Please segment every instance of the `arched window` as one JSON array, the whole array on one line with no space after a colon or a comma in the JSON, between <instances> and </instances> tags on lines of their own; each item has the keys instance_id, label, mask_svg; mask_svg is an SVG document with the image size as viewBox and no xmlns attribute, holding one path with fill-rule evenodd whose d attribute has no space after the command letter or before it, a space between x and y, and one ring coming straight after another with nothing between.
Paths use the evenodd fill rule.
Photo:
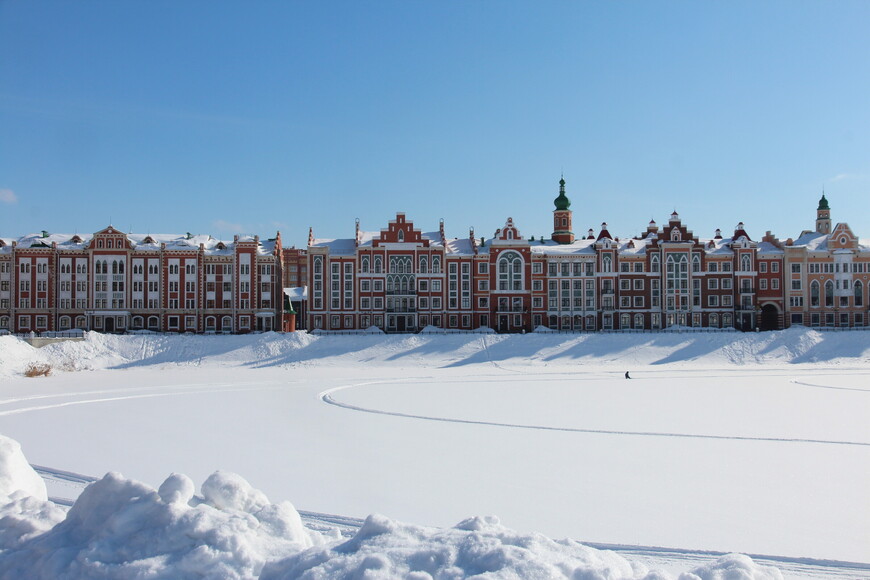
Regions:
<instances>
[{"instance_id":1,"label":"arched window","mask_svg":"<svg viewBox=\"0 0 870 580\"><path fill-rule=\"evenodd\" d=\"M363 256L361 260L361 271L364 273L369 273L370 265L370 260L368 256Z\"/></svg>"},{"instance_id":2,"label":"arched window","mask_svg":"<svg viewBox=\"0 0 870 580\"><path fill-rule=\"evenodd\" d=\"M825 307L832 307L834 304L834 285L832 281L828 280L825 284Z\"/></svg>"},{"instance_id":3,"label":"arched window","mask_svg":"<svg viewBox=\"0 0 870 580\"><path fill-rule=\"evenodd\" d=\"M810 286L810 306L814 307L818 307L820 304L820 286L818 281L813 281Z\"/></svg>"},{"instance_id":4,"label":"arched window","mask_svg":"<svg viewBox=\"0 0 870 580\"><path fill-rule=\"evenodd\" d=\"M322 272L322 258L320 257L316 257L314 261L314 273L317 274L321 274Z\"/></svg>"},{"instance_id":5,"label":"arched window","mask_svg":"<svg viewBox=\"0 0 870 580\"><path fill-rule=\"evenodd\" d=\"M112 272L113 274L117 274L119 273L118 268L118 263L117 261L113 261L112 264Z\"/></svg>"},{"instance_id":6,"label":"arched window","mask_svg":"<svg viewBox=\"0 0 870 580\"><path fill-rule=\"evenodd\" d=\"M644 323L643 316L642 314L636 314L634 318L634 327L637 329L641 329L644 327Z\"/></svg>"},{"instance_id":7,"label":"arched window","mask_svg":"<svg viewBox=\"0 0 870 580\"><path fill-rule=\"evenodd\" d=\"M612 257L609 255L604 255L602 262L602 272L612 272Z\"/></svg>"},{"instance_id":8,"label":"arched window","mask_svg":"<svg viewBox=\"0 0 870 580\"><path fill-rule=\"evenodd\" d=\"M8 329L9 327L9 317L7 316L3 316L1 317L0 318L0 329Z\"/></svg>"},{"instance_id":9,"label":"arched window","mask_svg":"<svg viewBox=\"0 0 870 580\"><path fill-rule=\"evenodd\" d=\"M208 316L205 320L205 330L208 331L215 331L216 329L216 318L213 316Z\"/></svg>"},{"instance_id":10,"label":"arched window","mask_svg":"<svg viewBox=\"0 0 870 580\"><path fill-rule=\"evenodd\" d=\"M718 315L714 313L709 315L709 327L714 328L718 328L719 324Z\"/></svg>"},{"instance_id":11,"label":"arched window","mask_svg":"<svg viewBox=\"0 0 870 580\"><path fill-rule=\"evenodd\" d=\"M512 251L502 253L499 257L497 265L498 271L498 289L502 291L519 291L523 290L523 267L524 263L520 254Z\"/></svg>"},{"instance_id":12,"label":"arched window","mask_svg":"<svg viewBox=\"0 0 870 580\"><path fill-rule=\"evenodd\" d=\"M435 255L432 259L432 273L435 274L440 274L441 272L441 261L439 257Z\"/></svg>"},{"instance_id":13,"label":"arched window","mask_svg":"<svg viewBox=\"0 0 870 580\"><path fill-rule=\"evenodd\" d=\"M671 233L671 240L674 241L680 241L681 237L680 231L676 228L674 228Z\"/></svg>"},{"instance_id":14,"label":"arched window","mask_svg":"<svg viewBox=\"0 0 870 580\"><path fill-rule=\"evenodd\" d=\"M221 323L221 330L227 332L231 332L233 328L231 316L223 316Z\"/></svg>"},{"instance_id":15,"label":"arched window","mask_svg":"<svg viewBox=\"0 0 870 580\"><path fill-rule=\"evenodd\" d=\"M76 328L82 329L86 328L86 318L83 316L79 316L77 317L76 318Z\"/></svg>"},{"instance_id":16,"label":"arched window","mask_svg":"<svg viewBox=\"0 0 870 580\"><path fill-rule=\"evenodd\" d=\"M660 272L660 263L659 256L657 255L652 255L651 260L651 272Z\"/></svg>"},{"instance_id":17,"label":"arched window","mask_svg":"<svg viewBox=\"0 0 870 580\"><path fill-rule=\"evenodd\" d=\"M748 272L746 271L751 271L751 260L749 255L745 254L741 256L741 271Z\"/></svg>"},{"instance_id":18,"label":"arched window","mask_svg":"<svg viewBox=\"0 0 870 580\"><path fill-rule=\"evenodd\" d=\"M136 316L132 318L132 328L137 330L140 329L144 328L144 318L140 316Z\"/></svg>"},{"instance_id":19,"label":"arched window","mask_svg":"<svg viewBox=\"0 0 870 580\"><path fill-rule=\"evenodd\" d=\"M59 326L60 330L66 330L70 329L71 321L71 320L69 316L61 316L59 320Z\"/></svg>"},{"instance_id":20,"label":"arched window","mask_svg":"<svg viewBox=\"0 0 870 580\"><path fill-rule=\"evenodd\" d=\"M853 287L854 297L854 306L858 307L863 305L863 287L862 282L859 280L855 282Z\"/></svg>"},{"instance_id":21,"label":"arched window","mask_svg":"<svg viewBox=\"0 0 870 580\"><path fill-rule=\"evenodd\" d=\"M383 269L382 260L381 256L375 256L374 261L374 273L381 273Z\"/></svg>"},{"instance_id":22,"label":"arched window","mask_svg":"<svg viewBox=\"0 0 870 580\"><path fill-rule=\"evenodd\" d=\"M123 275L125 266L123 261L119 261L121 262L118 262L118 272Z\"/></svg>"},{"instance_id":23,"label":"arched window","mask_svg":"<svg viewBox=\"0 0 870 580\"><path fill-rule=\"evenodd\" d=\"M425 274L428 270L428 258L425 256L421 256L419 260L419 273Z\"/></svg>"},{"instance_id":24,"label":"arched window","mask_svg":"<svg viewBox=\"0 0 870 580\"><path fill-rule=\"evenodd\" d=\"M507 229L506 234L506 239L510 240L514 239L514 234L512 229Z\"/></svg>"},{"instance_id":25,"label":"arched window","mask_svg":"<svg viewBox=\"0 0 870 580\"><path fill-rule=\"evenodd\" d=\"M398 233L398 242L404 242L404 232L403 230L399 230Z\"/></svg>"},{"instance_id":26,"label":"arched window","mask_svg":"<svg viewBox=\"0 0 870 580\"><path fill-rule=\"evenodd\" d=\"M696 254L693 257L692 270L695 274L701 271L701 263L700 256Z\"/></svg>"}]
</instances>

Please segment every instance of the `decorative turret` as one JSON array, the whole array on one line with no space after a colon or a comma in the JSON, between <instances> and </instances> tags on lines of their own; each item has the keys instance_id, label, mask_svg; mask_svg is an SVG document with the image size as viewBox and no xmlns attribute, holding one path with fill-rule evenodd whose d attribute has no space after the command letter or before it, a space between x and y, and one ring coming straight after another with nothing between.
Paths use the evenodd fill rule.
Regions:
<instances>
[{"instance_id":1,"label":"decorative turret","mask_svg":"<svg viewBox=\"0 0 870 580\"><path fill-rule=\"evenodd\" d=\"M559 195L554 201L555 208L554 213L554 229L551 239L560 244L571 244L574 240L574 235L572 231L572 211L569 209L571 204L565 192L565 181L562 177L559 182Z\"/></svg>"},{"instance_id":2,"label":"decorative turret","mask_svg":"<svg viewBox=\"0 0 870 580\"><path fill-rule=\"evenodd\" d=\"M823 190L823 193L817 208L816 233L831 234L831 229L830 208Z\"/></svg>"}]
</instances>

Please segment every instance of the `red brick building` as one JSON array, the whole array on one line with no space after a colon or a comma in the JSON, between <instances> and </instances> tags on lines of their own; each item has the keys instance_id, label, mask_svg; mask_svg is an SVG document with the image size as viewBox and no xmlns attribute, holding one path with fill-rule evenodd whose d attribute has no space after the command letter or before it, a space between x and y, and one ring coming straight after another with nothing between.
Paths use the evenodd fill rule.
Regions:
<instances>
[{"instance_id":1,"label":"red brick building","mask_svg":"<svg viewBox=\"0 0 870 580\"><path fill-rule=\"evenodd\" d=\"M526 332L543 327L555 330L657 330L679 327L755 330L777 329L792 325L867 327L867 276L870 272L870 248L860 245L845 223L832 228L826 198L820 201L815 232L804 232L798 240L782 243L768 232L760 241L753 240L740 222L727 238L718 230L707 240L693 234L674 211L662 228L652 221L640 235L623 239L611 235L606 224L580 238L574 236L570 204L563 179L553 209L554 231L549 239L524 238L511 217L490 239L476 238L473 231L463 238L448 238L443 221L435 231L423 232L401 212L380 232L365 232L357 225L353 239L317 239L309 233L309 294L308 329L351 330L376 326L390 332L413 332L429 326L467 331L485 326L501 332ZM797 280L801 261L811 275L820 274L819 280ZM787 271L796 272L787 289ZM824 277L825 268L840 276ZM806 312L805 302L820 310ZM813 295L803 299L806 286Z\"/></svg>"},{"instance_id":2,"label":"red brick building","mask_svg":"<svg viewBox=\"0 0 870 580\"><path fill-rule=\"evenodd\" d=\"M41 233L14 240L0 239L0 331L27 332L61 331L75 328L108 332L143 330L179 332L216 332L233 333L277 329L283 294L280 233L274 240L262 241L257 237L235 237L231 243L206 236L126 234L110 226L90 236Z\"/></svg>"}]
</instances>

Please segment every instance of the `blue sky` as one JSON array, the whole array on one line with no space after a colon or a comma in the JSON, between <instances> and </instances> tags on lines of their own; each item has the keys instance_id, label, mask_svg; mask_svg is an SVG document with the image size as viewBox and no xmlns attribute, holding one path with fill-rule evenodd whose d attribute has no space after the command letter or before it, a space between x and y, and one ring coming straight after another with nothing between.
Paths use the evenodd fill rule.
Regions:
<instances>
[{"instance_id":1,"label":"blue sky","mask_svg":"<svg viewBox=\"0 0 870 580\"><path fill-rule=\"evenodd\" d=\"M400 210L424 230L434 230L442 217L450 236L490 236L511 215L525 236L549 235L560 173L565 173L577 234L607 221L614 236L637 235L652 217L662 224L675 208L694 232L708 238L717 227L728 233L739 220L756 240L768 229L784 239L812 226L817 201L824 186L835 221L847 221L862 239L870 236L870 2L272 2L116 1L58 2L0 0L0 237L10 237L44 229L56 232L93 232L109 224L142 233L255 233L271 237L279 228L287 244L304 245L310 225L318 237L351 237L356 217L364 229L378 230Z\"/></svg>"}]
</instances>

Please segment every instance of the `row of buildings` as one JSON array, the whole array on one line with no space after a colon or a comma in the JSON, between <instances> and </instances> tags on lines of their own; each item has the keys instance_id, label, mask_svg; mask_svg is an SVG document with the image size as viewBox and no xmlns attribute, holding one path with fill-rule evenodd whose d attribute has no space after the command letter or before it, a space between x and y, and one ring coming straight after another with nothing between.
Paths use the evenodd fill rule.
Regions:
<instances>
[{"instance_id":1,"label":"row of buildings","mask_svg":"<svg viewBox=\"0 0 870 580\"><path fill-rule=\"evenodd\" d=\"M379 232L362 231L358 222L352 238L319 239L310 230L307 249L283 248L280 238L237 237L225 242L206 236L129 234L110 227L88 236L41 233L17 239L0 238L0 332L60 331L75 328L112 332L142 329L158 331L238 333L288 329L288 313L299 313L299 327L312 330L345 331L377 327L388 332L415 332L426 327L462 330L492 328L499 332L528 332L543 326L557 331L658 330L682 326L763 331L797 325L839 328L867 327L870 322L870 247L862 246L846 223L832 224L828 202L823 194L816 210L815 228L783 242L769 233L754 241L741 223L725 235L718 230L709 240L696 236L674 212L663 226L651 221L638 236L620 239L611 235L606 224L584 236L574 235L570 202L561 179L553 213L553 232L549 239L526 239L511 218L491 237L449 238L442 221L437 231L423 232L401 212Z\"/></svg>"}]
</instances>

